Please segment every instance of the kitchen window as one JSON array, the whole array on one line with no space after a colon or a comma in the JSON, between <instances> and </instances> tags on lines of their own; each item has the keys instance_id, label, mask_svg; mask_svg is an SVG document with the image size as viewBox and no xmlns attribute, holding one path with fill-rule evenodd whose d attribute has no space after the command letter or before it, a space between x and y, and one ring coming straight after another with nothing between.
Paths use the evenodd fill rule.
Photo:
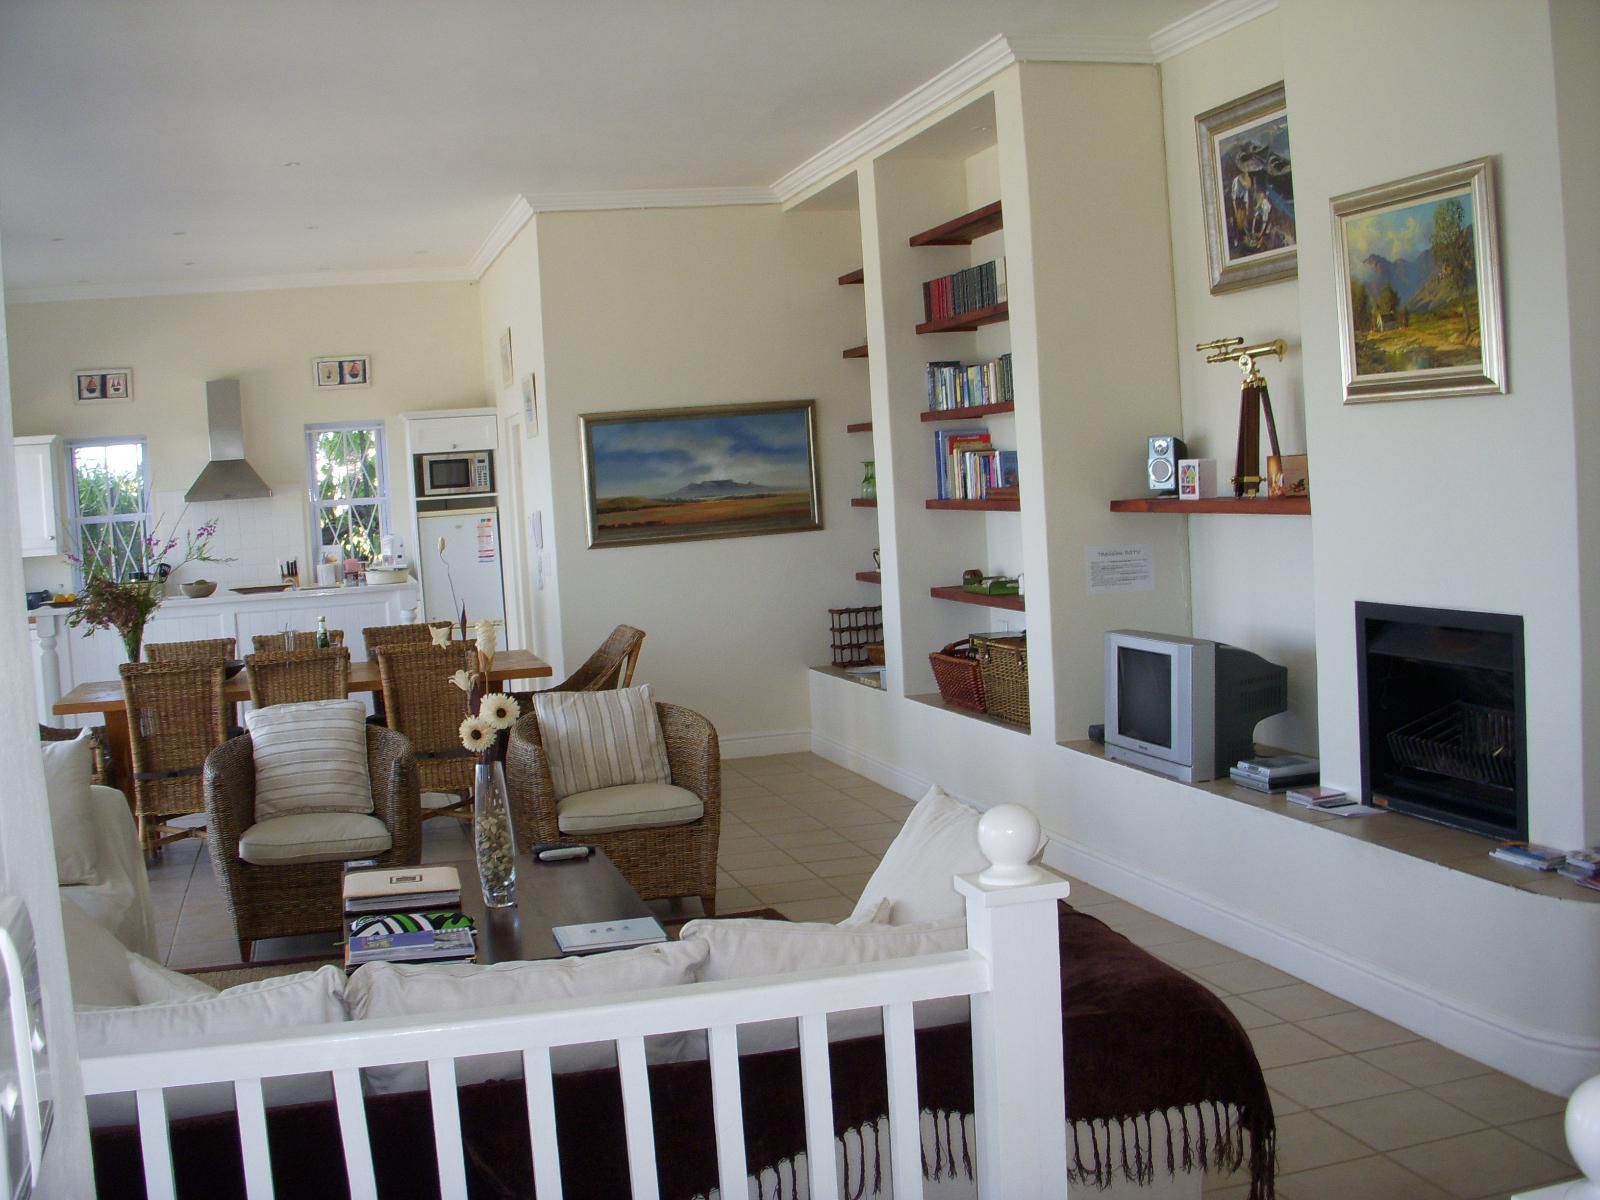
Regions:
<instances>
[{"instance_id":1,"label":"kitchen window","mask_svg":"<svg viewBox=\"0 0 1600 1200\"><path fill-rule=\"evenodd\" d=\"M325 424L306 426L308 485L311 509L311 541L313 557L323 562L333 558L369 560L378 556L381 536L390 529L384 432L382 424Z\"/></svg>"},{"instance_id":2,"label":"kitchen window","mask_svg":"<svg viewBox=\"0 0 1600 1200\"><path fill-rule=\"evenodd\" d=\"M79 586L90 573L106 573L119 580L135 577L148 569L146 539L150 526L150 492L144 438L68 442L67 446L72 526L72 551L77 560L76 573Z\"/></svg>"}]
</instances>

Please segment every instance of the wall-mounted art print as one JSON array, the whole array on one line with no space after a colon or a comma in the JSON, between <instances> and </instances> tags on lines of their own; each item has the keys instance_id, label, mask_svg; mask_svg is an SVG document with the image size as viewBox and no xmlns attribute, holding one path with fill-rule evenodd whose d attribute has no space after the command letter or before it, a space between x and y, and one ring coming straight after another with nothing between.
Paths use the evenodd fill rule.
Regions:
<instances>
[{"instance_id":1,"label":"wall-mounted art print","mask_svg":"<svg viewBox=\"0 0 1600 1200\"><path fill-rule=\"evenodd\" d=\"M537 404L537 390L535 376L531 373L524 378L522 386L523 408L525 437L532 440L539 432Z\"/></svg>"},{"instance_id":2,"label":"wall-mounted art print","mask_svg":"<svg viewBox=\"0 0 1600 1200\"><path fill-rule=\"evenodd\" d=\"M1204 222L1210 278L1210 291L1214 294L1293 277L1297 274L1297 245L1292 166L1284 83L1279 82L1198 115L1196 122Z\"/></svg>"},{"instance_id":3,"label":"wall-mounted art print","mask_svg":"<svg viewBox=\"0 0 1600 1200\"><path fill-rule=\"evenodd\" d=\"M814 400L588 414L581 416L590 547L808 531L821 528L815 447Z\"/></svg>"},{"instance_id":4,"label":"wall-mounted art print","mask_svg":"<svg viewBox=\"0 0 1600 1200\"><path fill-rule=\"evenodd\" d=\"M513 383L515 378L511 328L507 327L503 332L499 341L499 350L502 388L509 388Z\"/></svg>"},{"instance_id":5,"label":"wall-mounted art print","mask_svg":"<svg viewBox=\"0 0 1600 1200\"><path fill-rule=\"evenodd\" d=\"M1333 198L1330 203L1335 230L1335 265L1345 403L1506 392L1506 380L1493 163L1487 157Z\"/></svg>"},{"instance_id":6,"label":"wall-mounted art print","mask_svg":"<svg viewBox=\"0 0 1600 1200\"><path fill-rule=\"evenodd\" d=\"M74 385L75 403L82 405L131 402L133 398L131 369L121 368L91 368L74 372Z\"/></svg>"},{"instance_id":7,"label":"wall-mounted art print","mask_svg":"<svg viewBox=\"0 0 1600 1200\"><path fill-rule=\"evenodd\" d=\"M370 357L365 355L345 355L314 359L313 365L315 386L320 389L335 388L370 387Z\"/></svg>"}]
</instances>

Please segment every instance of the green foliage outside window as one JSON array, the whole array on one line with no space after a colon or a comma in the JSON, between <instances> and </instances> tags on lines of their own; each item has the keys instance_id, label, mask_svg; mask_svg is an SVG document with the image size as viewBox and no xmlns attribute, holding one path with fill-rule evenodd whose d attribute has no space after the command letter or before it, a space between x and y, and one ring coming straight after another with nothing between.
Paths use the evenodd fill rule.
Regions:
<instances>
[{"instance_id":1,"label":"green foliage outside window","mask_svg":"<svg viewBox=\"0 0 1600 1200\"><path fill-rule=\"evenodd\" d=\"M365 428L313 431L312 487L317 543L323 547L339 547L341 559L370 560L378 555L386 499L381 477L380 428Z\"/></svg>"}]
</instances>

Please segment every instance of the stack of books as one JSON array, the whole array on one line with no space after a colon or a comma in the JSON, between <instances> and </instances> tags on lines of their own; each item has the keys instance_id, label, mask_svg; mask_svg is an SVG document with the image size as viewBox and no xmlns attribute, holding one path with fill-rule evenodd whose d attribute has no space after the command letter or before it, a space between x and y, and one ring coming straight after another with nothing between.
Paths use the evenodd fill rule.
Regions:
<instances>
[{"instance_id":1,"label":"stack of books","mask_svg":"<svg viewBox=\"0 0 1600 1200\"><path fill-rule=\"evenodd\" d=\"M1526 868L1541 871L1552 871L1560 867L1567 857L1566 852L1553 847L1527 842L1508 842L1497 846L1489 852L1492 858Z\"/></svg>"},{"instance_id":2,"label":"stack of books","mask_svg":"<svg viewBox=\"0 0 1600 1200\"><path fill-rule=\"evenodd\" d=\"M348 870L344 877L344 906L347 913L458 907L460 902L460 875L454 866L431 866L397 867Z\"/></svg>"},{"instance_id":3,"label":"stack of books","mask_svg":"<svg viewBox=\"0 0 1600 1200\"><path fill-rule=\"evenodd\" d=\"M1591 889L1600 890L1600 846L1568 852L1565 856L1565 860L1557 869L1559 874Z\"/></svg>"},{"instance_id":4,"label":"stack of books","mask_svg":"<svg viewBox=\"0 0 1600 1200\"><path fill-rule=\"evenodd\" d=\"M979 500L987 498L990 492L1001 487L1018 485L1016 451L995 449L986 428L963 431L941 430L934 434L936 461L936 498L942 500Z\"/></svg>"},{"instance_id":5,"label":"stack of books","mask_svg":"<svg viewBox=\"0 0 1600 1200\"><path fill-rule=\"evenodd\" d=\"M1253 790L1270 793L1305 784L1315 784L1319 778L1320 764L1317 758L1291 754L1242 759L1229 771L1230 778L1235 782Z\"/></svg>"},{"instance_id":6,"label":"stack of books","mask_svg":"<svg viewBox=\"0 0 1600 1200\"><path fill-rule=\"evenodd\" d=\"M346 916L345 966L348 970L369 962L471 961L476 953L473 919L460 911L460 875L454 866L435 866L394 868L350 869L344 877L344 905Z\"/></svg>"}]
</instances>

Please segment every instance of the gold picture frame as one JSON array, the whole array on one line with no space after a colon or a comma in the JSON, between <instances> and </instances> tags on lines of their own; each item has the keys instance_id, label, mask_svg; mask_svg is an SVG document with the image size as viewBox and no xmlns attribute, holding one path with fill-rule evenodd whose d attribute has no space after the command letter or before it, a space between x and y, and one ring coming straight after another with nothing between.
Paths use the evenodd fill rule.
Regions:
<instances>
[{"instance_id":1,"label":"gold picture frame","mask_svg":"<svg viewBox=\"0 0 1600 1200\"><path fill-rule=\"evenodd\" d=\"M1297 276L1297 238L1285 87L1281 81L1200 114L1195 118L1203 213L1211 292L1216 294Z\"/></svg>"}]
</instances>

